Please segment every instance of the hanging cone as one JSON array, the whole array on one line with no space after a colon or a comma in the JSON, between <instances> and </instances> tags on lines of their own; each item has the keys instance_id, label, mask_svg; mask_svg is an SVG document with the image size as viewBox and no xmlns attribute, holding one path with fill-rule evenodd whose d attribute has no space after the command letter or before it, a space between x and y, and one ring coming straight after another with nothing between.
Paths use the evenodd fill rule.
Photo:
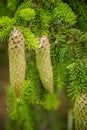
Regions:
<instances>
[{"instance_id":1,"label":"hanging cone","mask_svg":"<svg viewBox=\"0 0 87 130\"><path fill-rule=\"evenodd\" d=\"M9 44L9 65L10 81L11 85L13 88L15 94L17 98L19 98L22 92L22 89L24 85L25 73L25 54L24 39L22 33L19 29L15 28L14 28L11 33L10 35Z\"/></svg>"},{"instance_id":2,"label":"hanging cone","mask_svg":"<svg viewBox=\"0 0 87 130\"><path fill-rule=\"evenodd\" d=\"M76 100L74 107L74 116L75 126L75 130L87 130L87 98L84 94L80 94L82 95Z\"/></svg>"},{"instance_id":3,"label":"hanging cone","mask_svg":"<svg viewBox=\"0 0 87 130\"><path fill-rule=\"evenodd\" d=\"M37 69L38 68L41 80L44 87L45 88L51 93L53 92L53 76L51 63L50 54L50 46L48 38L45 36L41 36L43 37L39 38L39 43L40 43L38 51L36 53Z\"/></svg>"}]
</instances>

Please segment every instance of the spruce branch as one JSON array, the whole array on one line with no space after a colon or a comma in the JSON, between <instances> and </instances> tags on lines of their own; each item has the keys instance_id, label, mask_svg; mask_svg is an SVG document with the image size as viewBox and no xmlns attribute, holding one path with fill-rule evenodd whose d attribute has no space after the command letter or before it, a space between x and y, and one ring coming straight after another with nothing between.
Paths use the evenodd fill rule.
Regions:
<instances>
[{"instance_id":1,"label":"spruce branch","mask_svg":"<svg viewBox=\"0 0 87 130\"><path fill-rule=\"evenodd\" d=\"M68 4L62 2L58 2L58 7L55 7L54 12L54 17L57 17L60 21L65 22L65 23L70 25L71 26L75 24L76 22L76 16L73 12L72 10L68 5Z\"/></svg>"},{"instance_id":2,"label":"spruce branch","mask_svg":"<svg viewBox=\"0 0 87 130\"><path fill-rule=\"evenodd\" d=\"M25 39L25 42L26 48L30 50L30 49L37 50L39 43L38 45L38 41L34 34L33 34L29 28L22 28L24 27L21 28Z\"/></svg>"},{"instance_id":3,"label":"spruce branch","mask_svg":"<svg viewBox=\"0 0 87 130\"><path fill-rule=\"evenodd\" d=\"M28 21L29 21L35 18L35 13L34 9L28 8L24 9L22 9L19 13L19 15L23 20Z\"/></svg>"},{"instance_id":4,"label":"spruce branch","mask_svg":"<svg viewBox=\"0 0 87 130\"><path fill-rule=\"evenodd\" d=\"M15 22L13 21L15 20L10 18L6 16L5 17L1 17L0 20L0 39L1 43L4 41L6 41L10 33Z\"/></svg>"}]
</instances>

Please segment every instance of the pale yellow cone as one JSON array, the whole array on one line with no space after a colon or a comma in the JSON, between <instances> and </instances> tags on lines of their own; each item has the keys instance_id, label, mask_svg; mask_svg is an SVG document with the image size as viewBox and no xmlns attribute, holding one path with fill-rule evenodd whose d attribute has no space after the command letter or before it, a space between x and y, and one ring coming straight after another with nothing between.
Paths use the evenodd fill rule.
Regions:
<instances>
[{"instance_id":1,"label":"pale yellow cone","mask_svg":"<svg viewBox=\"0 0 87 130\"><path fill-rule=\"evenodd\" d=\"M51 94L53 91L53 75L51 62L50 53L50 46L48 38L44 35L40 38L39 39L39 48L36 54L37 69L38 67L40 77L44 88L46 88L46 90L48 90Z\"/></svg>"},{"instance_id":2,"label":"pale yellow cone","mask_svg":"<svg viewBox=\"0 0 87 130\"><path fill-rule=\"evenodd\" d=\"M87 130L87 97L83 94L82 93L76 101L74 107L74 118L75 126L75 130Z\"/></svg>"},{"instance_id":3,"label":"pale yellow cone","mask_svg":"<svg viewBox=\"0 0 87 130\"><path fill-rule=\"evenodd\" d=\"M8 48L9 52L9 69L10 79L10 83L13 88L15 94L18 99L20 96L21 96L23 87L24 86L25 74L25 54L24 39L22 33L19 29L15 28L14 28L11 33L10 35L9 42L9 50Z\"/></svg>"}]
</instances>

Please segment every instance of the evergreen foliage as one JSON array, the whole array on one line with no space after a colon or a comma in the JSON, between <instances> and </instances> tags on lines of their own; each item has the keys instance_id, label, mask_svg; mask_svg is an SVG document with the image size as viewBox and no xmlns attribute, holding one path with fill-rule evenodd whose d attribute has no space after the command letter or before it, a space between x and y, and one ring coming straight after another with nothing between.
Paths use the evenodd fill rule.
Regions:
<instances>
[{"instance_id":1,"label":"evergreen foliage","mask_svg":"<svg viewBox=\"0 0 87 130\"><path fill-rule=\"evenodd\" d=\"M58 2L57 8L56 6L54 9L54 16L59 20L62 22L66 23L64 24L74 25L76 21L76 16L72 11L72 10L67 4L62 2Z\"/></svg>"},{"instance_id":2,"label":"evergreen foliage","mask_svg":"<svg viewBox=\"0 0 87 130\"><path fill-rule=\"evenodd\" d=\"M26 63L26 74L25 83L21 97L18 99L15 97L13 92L9 86L8 95L8 113L11 118L19 125L21 123L25 120L28 121L23 123L22 129L25 130L32 130L33 128L30 122L32 122L32 117L28 111L28 108L31 103L33 105L38 104L42 105L45 109L50 110L56 110L59 105L58 96L58 92L59 88L63 87L67 87L68 95L74 104L77 99L81 93L86 94L87 92L87 67L86 63L87 57L87 37L86 28L87 30L86 20L87 10L85 5L86 1L83 2L78 0L77 3L73 0L69 1L66 3L60 0L24 0L25 1L19 0L17 4L16 0L10 1L12 0L8 0L7 6L9 8L14 5L15 7L13 14L15 14L11 17L4 16L0 18L0 42L2 43L8 40L13 27L15 27L19 28L22 32L25 39ZM50 50L52 66L54 83L54 93L52 94L46 91L39 75L39 73L37 67L35 56L38 50L39 46L38 42L38 38L42 36L42 35L46 35L48 37L50 44L51 50ZM29 117L28 115L27 117L27 113L31 116ZM24 114L25 109L26 109L26 113ZM84 17L86 19L83 21ZM7 129L10 129L10 125L9 128Z\"/></svg>"}]
</instances>

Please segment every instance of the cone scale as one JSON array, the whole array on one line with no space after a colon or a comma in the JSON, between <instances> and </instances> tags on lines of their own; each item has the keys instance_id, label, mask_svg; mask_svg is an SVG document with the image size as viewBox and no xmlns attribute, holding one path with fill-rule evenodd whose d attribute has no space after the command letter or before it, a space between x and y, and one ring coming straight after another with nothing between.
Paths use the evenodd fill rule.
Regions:
<instances>
[{"instance_id":1,"label":"cone scale","mask_svg":"<svg viewBox=\"0 0 87 130\"><path fill-rule=\"evenodd\" d=\"M74 118L75 126L75 130L87 130L87 97L83 94L79 95L81 96L76 100L74 107Z\"/></svg>"},{"instance_id":2,"label":"cone scale","mask_svg":"<svg viewBox=\"0 0 87 130\"><path fill-rule=\"evenodd\" d=\"M10 35L9 42L9 50L8 48L9 54L9 69L10 79L10 83L13 89L15 96L18 98L21 96L23 87L24 86L25 74L25 53L24 40L23 36L20 30L14 27L14 28L11 33Z\"/></svg>"},{"instance_id":3,"label":"cone scale","mask_svg":"<svg viewBox=\"0 0 87 130\"><path fill-rule=\"evenodd\" d=\"M50 46L48 38L44 35L40 38L39 39L39 48L37 52L36 51L36 55L37 69L38 67L40 77L44 88L50 92L51 94L53 91L53 77L52 68L50 56Z\"/></svg>"}]
</instances>

